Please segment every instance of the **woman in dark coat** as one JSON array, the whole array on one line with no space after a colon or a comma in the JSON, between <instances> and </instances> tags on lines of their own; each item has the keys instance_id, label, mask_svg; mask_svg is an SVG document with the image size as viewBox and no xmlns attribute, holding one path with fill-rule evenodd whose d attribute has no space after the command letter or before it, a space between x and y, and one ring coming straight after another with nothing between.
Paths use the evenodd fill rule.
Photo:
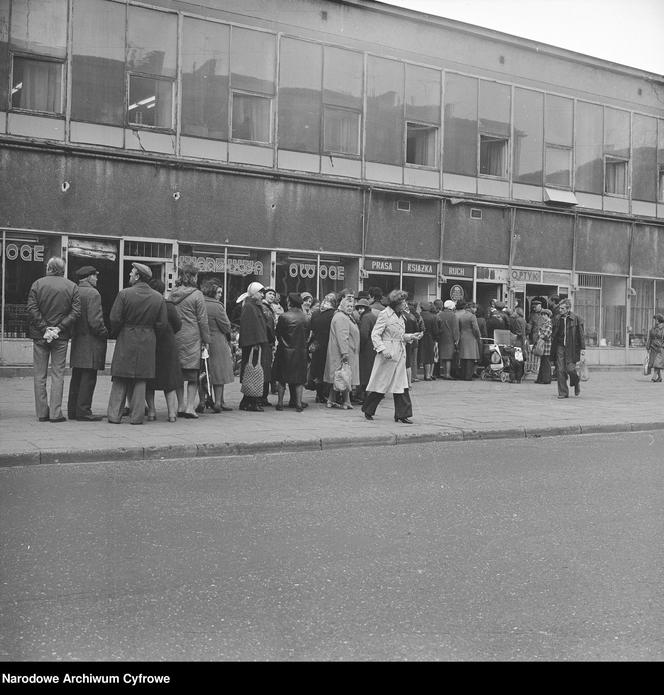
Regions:
<instances>
[{"instance_id":1,"label":"woman in dark coat","mask_svg":"<svg viewBox=\"0 0 664 695\"><path fill-rule=\"evenodd\" d=\"M263 394L265 394L266 381L269 385L272 359L272 344L269 340L268 333L268 319L263 309L263 298L264 286L258 282L251 282L247 291L236 300L238 303L243 302L240 318L239 343L242 350L240 381L243 382L246 368L252 353L258 350L261 356L261 365L263 370L264 384ZM248 396L244 394L239 406L239 410L258 412L263 412L264 396Z\"/></svg>"},{"instance_id":2,"label":"woman in dark coat","mask_svg":"<svg viewBox=\"0 0 664 695\"><path fill-rule=\"evenodd\" d=\"M179 357L175 342L175 335L180 329L182 324L175 306L169 301L165 300L167 315L167 324L160 329L156 337L156 365L155 378L148 381L146 385L146 401L148 409L147 420L156 420L155 391L160 390L164 392L167 408L169 422L176 422L177 400L176 390L182 383L182 376ZM163 296L165 285L160 279L153 278L148 283L151 288Z\"/></svg>"},{"instance_id":3,"label":"woman in dark coat","mask_svg":"<svg viewBox=\"0 0 664 695\"><path fill-rule=\"evenodd\" d=\"M378 314L372 310L370 303L367 299L360 299L356 302L355 309L359 315L360 345L359 357L360 371L360 384L358 390L358 402L363 403L366 392L366 387L369 381L375 358L376 352L371 337L371 333L376 322Z\"/></svg>"},{"instance_id":4,"label":"woman in dark coat","mask_svg":"<svg viewBox=\"0 0 664 695\"><path fill-rule=\"evenodd\" d=\"M231 325L222 301L223 293L221 282L217 277L203 281L201 289L204 296L208 319L210 339L208 350L208 372L214 400L211 409L216 413L233 409L224 405L224 386L234 382L233 361L230 347L231 333ZM199 403L196 409L197 414L205 411L205 390L208 386L201 381L199 388Z\"/></svg>"},{"instance_id":5,"label":"woman in dark coat","mask_svg":"<svg viewBox=\"0 0 664 695\"><path fill-rule=\"evenodd\" d=\"M439 332L437 317L437 313L434 306L431 302L421 302L421 316L423 323L423 329L424 333L419 345L420 354L419 359L423 366L424 370L424 380L429 381L433 379L433 371L435 359L435 347Z\"/></svg>"},{"instance_id":6,"label":"woman in dark coat","mask_svg":"<svg viewBox=\"0 0 664 695\"><path fill-rule=\"evenodd\" d=\"M323 298L318 309L313 311L310 320L310 336L308 346L310 357L310 376L316 386L316 403L326 403L330 385L324 382L324 373L330 330L330 325L337 306L336 293L330 293Z\"/></svg>"},{"instance_id":7,"label":"woman in dark coat","mask_svg":"<svg viewBox=\"0 0 664 695\"><path fill-rule=\"evenodd\" d=\"M307 363L306 359L307 351L308 319L302 309L302 299L298 293L289 293L287 297L287 311L279 315L276 327L277 348L272 373L272 378L277 381L278 402L275 410L283 411L283 401L286 383L289 387L292 401L296 412L303 412L302 396L307 375Z\"/></svg>"}]
</instances>

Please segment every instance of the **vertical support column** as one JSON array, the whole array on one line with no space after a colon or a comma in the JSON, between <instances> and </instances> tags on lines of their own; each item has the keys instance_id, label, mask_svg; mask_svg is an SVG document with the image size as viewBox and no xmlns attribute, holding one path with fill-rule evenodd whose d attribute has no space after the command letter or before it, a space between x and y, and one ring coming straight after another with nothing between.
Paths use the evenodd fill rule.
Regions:
<instances>
[{"instance_id":1,"label":"vertical support column","mask_svg":"<svg viewBox=\"0 0 664 695\"><path fill-rule=\"evenodd\" d=\"M0 364L4 364L4 346L5 324L5 310L6 265L6 230L2 230L2 283L0 309Z\"/></svg>"}]
</instances>

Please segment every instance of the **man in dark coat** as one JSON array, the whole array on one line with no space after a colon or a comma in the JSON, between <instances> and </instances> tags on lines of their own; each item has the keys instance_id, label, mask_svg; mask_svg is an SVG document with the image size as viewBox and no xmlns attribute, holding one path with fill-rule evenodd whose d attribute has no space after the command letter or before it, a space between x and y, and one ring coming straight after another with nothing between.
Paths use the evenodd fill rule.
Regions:
<instances>
[{"instance_id":1,"label":"man in dark coat","mask_svg":"<svg viewBox=\"0 0 664 695\"><path fill-rule=\"evenodd\" d=\"M378 318L378 314L372 310L370 303L366 298L356 300L355 309L359 314L360 346L359 356L360 382L357 393L357 402L363 403L366 395L366 387L370 379L376 355L376 353L371 336L372 331Z\"/></svg>"},{"instance_id":2,"label":"man in dark coat","mask_svg":"<svg viewBox=\"0 0 664 695\"><path fill-rule=\"evenodd\" d=\"M67 347L72 328L81 312L80 294L76 284L64 277L65 261L58 257L53 257L47 263L46 276L35 281L30 288L27 304L27 309L30 317L29 330L33 343L34 377L34 387L36 414L40 422L63 422L67 420L62 413L62 404ZM50 403L48 399L46 386L50 359L51 365L51 380Z\"/></svg>"},{"instance_id":3,"label":"man in dark coat","mask_svg":"<svg viewBox=\"0 0 664 695\"><path fill-rule=\"evenodd\" d=\"M302 309L302 299L298 293L289 293L287 297L287 310L278 317L276 329L277 346L273 369L273 377L277 382L278 402L276 408L279 412L283 410L283 401L286 383L289 387L291 400L296 412L302 412L303 408L302 397L307 374L307 351L308 319Z\"/></svg>"},{"instance_id":4,"label":"man in dark coat","mask_svg":"<svg viewBox=\"0 0 664 695\"><path fill-rule=\"evenodd\" d=\"M120 424L125 400L129 398L130 424L143 424L146 400L146 381L155 377L156 365L156 331L160 331L167 323L166 306L162 296L150 287L147 283L153 275L149 267L140 263L132 263L132 269L129 276L130 287L120 290L110 312L111 336L117 336L111 368L112 384L107 413L109 423Z\"/></svg>"},{"instance_id":5,"label":"man in dark coat","mask_svg":"<svg viewBox=\"0 0 664 695\"><path fill-rule=\"evenodd\" d=\"M558 391L558 399L569 398L569 392L567 380L569 374L569 384L574 387L576 397L580 394L580 379L575 365L585 354L584 330L582 320L570 311L572 302L568 299L564 299L558 306L558 316L554 318L551 340L551 355L555 356L556 364Z\"/></svg>"},{"instance_id":6,"label":"man in dark coat","mask_svg":"<svg viewBox=\"0 0 664 695\"><path fill-rule=\"evenodd\" d=\"M322 300L319 307L313 311L310 321L310 335L308 346L310 357L310 377L316 386L316 403L326 403L331 385L324 381L324 374L330 331L330 327L337 305L337 298L335 293L329 293Z\"/></svg>"},{"instance_id":7,"label":"man in dark coat","mask_svg":"<svg viewBox=\"0 0 664 695\"><path fill-rule=\"evenodd\" d=\"M104 323L100 293L96 289L98 278L98 271L93 266L87 265L75 272L79 282L79 291L81 302L81 315L74 326L71 343L70 362L72 373L69 389L68 404L68 418L83 421L100 421L102 416L93 415L91 407L97 379L97 371L105 368L105 362L108 331Z\"/></svg>"}]
</instances>

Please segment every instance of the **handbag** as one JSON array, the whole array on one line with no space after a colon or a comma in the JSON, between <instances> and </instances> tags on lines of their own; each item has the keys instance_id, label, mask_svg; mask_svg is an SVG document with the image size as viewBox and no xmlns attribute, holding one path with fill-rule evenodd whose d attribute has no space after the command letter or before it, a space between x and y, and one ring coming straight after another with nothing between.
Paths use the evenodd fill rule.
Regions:
<instances>
[{"instance_id":1,"label":"handbag","mask_svg":"<svg viewBox=\"0 0 664 695\"><path fill-rule=\"evenodd\" d=\"M540 357L543 356L545 347L545 342L543 338L538 338L533 348L533 354Z\"/></svg>"},{"instance_id":2,"label":"handbag","mask_svg":"<svg viewBox=\"0 0 664 695\"><path fill-rule=\"evenodd\" d=\"M585 359L583 359L578 362L577 367L577 372L578 376L581 381L589 381L589 370Z\"/></svg>"},{"instance_id":3,"label":"handbag","mask_svg":"<svg viewBox=\"0 0 664 695\"><path fill-rule=\"evenodd\" d=\"M351 389L351 371L350 366L345 362L341 367L334 372L333 381L333 386L336 391L345 391Z\"/></svg>"},{"instance_id":4,"label":"handbag","mask_svg":"<svg viewBox=\"0 0 664 695\"><path fill-rule=\"evenodd\" d=\"M643 357L643 375L646 376L650 375L651 371L650 354L648 350L645 350Z\"/></svg>"},{"instance_id":5,"label":"handbag","mask_svg":"<svg viewBox=\"0 0 664 695\"><path fill-rule=\"evenodd\" d=\"M243 373L241 388L242 393L248 397L262 397L264 386L264 374L261 362L261 348L254 346L251 351Z\"/></svg>"}]
</instances>

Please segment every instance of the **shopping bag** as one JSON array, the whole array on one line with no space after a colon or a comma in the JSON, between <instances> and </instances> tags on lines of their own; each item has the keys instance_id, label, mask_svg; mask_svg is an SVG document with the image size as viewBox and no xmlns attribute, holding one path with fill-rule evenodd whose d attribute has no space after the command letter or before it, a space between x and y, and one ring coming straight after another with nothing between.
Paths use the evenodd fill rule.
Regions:
<instances>
[{"instance_id":1,"label":"shopping bag","mask_svg":"<svg viewBox=\"0 0 664 695\"><path fill-rule=\"evenodd\" d=\"M351 390L351 371L350 366L345 362L339 369L334 372L334 377L333 386L335 390L340 391Z\"/></svg>"},{"instance_id":2,"label":"shopping bag","mask_svg":"<svg viewBox=\"0 0 664 695\"><path fill-rule=\"evenodd\" d=\"M241 390L244 395L248 397L262 397L264 386L264 375L261 360L261 351L260 347L253 347L246 365L245 364L242 380Z\"/></svg>"},{"instance_id":3,"label":"shopping bag","mask_svg":"<svg viewBox=\"0 0 664 695\"><path fill-rule=\"evenodd\" d=\"M650 355L648 350L646 350L643 355L643 375L646 376L650 375L651 372Z\"/></svg>"},{"instance_id":4,"label":"shopping bag","mask_svg":"<svg viewBox=\"0 0 664 695\"><path fill-rule=\"evenodd\" d=\"M589 370L585 359L581 359L577 364L577 373L581 381L589 381Z\"/></svg>"},{"instance_id":5,"label":"shopping bag","mask_svg":"<svg viewBox=\"0 0 664 695\"><path fill-rule=\"evenodd\" d=\"M545 345L545 341L541 338L539 338L536 342L533 348L533 351L534 355L541 357L544 353Z\"/></svg>"}]
</instances>

